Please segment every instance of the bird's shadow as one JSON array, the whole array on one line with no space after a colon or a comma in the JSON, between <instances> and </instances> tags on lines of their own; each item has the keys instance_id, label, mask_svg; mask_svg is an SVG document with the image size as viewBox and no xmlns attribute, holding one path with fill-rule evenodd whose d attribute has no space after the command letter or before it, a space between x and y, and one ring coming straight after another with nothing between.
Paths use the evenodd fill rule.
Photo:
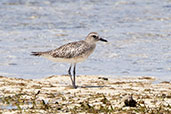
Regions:
<instances>
[{"instance_id":1,"label":"bird's shadow","mask_svg":"<svg viewBox=\"0 0 171 114\"><path fill-rule=\"evenodd\" d=\"M110 86L92 86L94 85L88 86L89 85L85 86L77 86L77 88L99 88L108 87Z\"/></svg>"}]
</instances>

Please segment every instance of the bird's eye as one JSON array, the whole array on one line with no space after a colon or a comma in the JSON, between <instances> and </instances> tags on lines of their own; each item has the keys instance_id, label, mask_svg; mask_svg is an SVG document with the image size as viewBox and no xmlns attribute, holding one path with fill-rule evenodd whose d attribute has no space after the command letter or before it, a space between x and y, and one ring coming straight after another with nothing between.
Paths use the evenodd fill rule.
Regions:
<instances>
[{"instance_id":1,"label":"bird's eye","mask_svg":"<svg viewBox=\"0 0 171 114\"><path fill-rule=\"evenodd\" d=\"M97 36L95 35L91 36L94 38L97 38Z\"/></svg>"}]
</instances>

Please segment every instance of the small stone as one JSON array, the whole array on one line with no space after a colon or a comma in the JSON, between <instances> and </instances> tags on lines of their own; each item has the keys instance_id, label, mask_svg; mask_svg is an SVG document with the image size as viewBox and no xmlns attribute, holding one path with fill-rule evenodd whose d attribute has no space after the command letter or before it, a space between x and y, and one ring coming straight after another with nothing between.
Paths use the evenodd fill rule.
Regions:
<instances>
[{"instance_id":1,"label":"small stone","mask_svg":"<svg viewBox=\"0 0 171 114\"><path fill-rule=\"evenodd\" d=\"M128 96L128 98L124 100L125 106L134 107L136 107L137 102L133 99L132 95Z\"/></svg>"},{"instance_id":2,"label":"small stone","mask_svg":"<svg viewBox=\"0 0 171 114\"><path fill-rule=\"evenodd\" d=\"M108 78L102 77L98 77L98 79L107 80L108 80Z\"/></svg>"}]
</instances>

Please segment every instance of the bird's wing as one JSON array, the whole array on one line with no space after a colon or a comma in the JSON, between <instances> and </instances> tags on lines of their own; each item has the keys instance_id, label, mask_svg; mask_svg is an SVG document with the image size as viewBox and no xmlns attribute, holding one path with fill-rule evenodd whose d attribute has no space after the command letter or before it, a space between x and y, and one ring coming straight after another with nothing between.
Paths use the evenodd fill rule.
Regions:
<instances>
[{"instance_id":1,"label":"bird's wing","mask_svg":"<svg viewBox=\"0 0 171 114\"><path fill-rule=\"evenodd\" d=\"M84 41L77 41L79 42L74 42L66 44L56 49L51 51L51 55L54 57L63 58L71 58L79 56L83 54L85 54L83 53L87 51L92 47L89 45Z\"/></svg>"}]
</instances>

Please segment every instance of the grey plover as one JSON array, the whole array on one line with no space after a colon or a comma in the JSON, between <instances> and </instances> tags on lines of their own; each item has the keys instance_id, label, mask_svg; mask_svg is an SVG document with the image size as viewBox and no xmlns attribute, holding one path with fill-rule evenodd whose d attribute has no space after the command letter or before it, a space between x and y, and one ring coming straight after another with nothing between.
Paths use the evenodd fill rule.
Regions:
<instances>
[{"instance_id":1,"label":"grey plover","mask_svg":"<svg viewBox=\"0 0 171 114\"><path fill-rule=\"evenodd\" d=\"M99 41L107 42L108 41L104 39L100 37L99 37L98 33L94 32L90 32L92 33L89 33L85 40L77 41L78 42L73 42L63 45L60 47L56 49L48 51L42 52L32 52L32 55L37 56L42 56L51 60L55 62L64 62L71 63L70 67L69 68L68 73L71 79L73 87L76 88L77 88L76 84L75 83L76 67L76 63L81 62L87 59L89 55L93 52L96 46L96 42ZM73 71L73 75L71 74L71 70L72 66L74 66Z\"/></svg>"}]
</instances>

